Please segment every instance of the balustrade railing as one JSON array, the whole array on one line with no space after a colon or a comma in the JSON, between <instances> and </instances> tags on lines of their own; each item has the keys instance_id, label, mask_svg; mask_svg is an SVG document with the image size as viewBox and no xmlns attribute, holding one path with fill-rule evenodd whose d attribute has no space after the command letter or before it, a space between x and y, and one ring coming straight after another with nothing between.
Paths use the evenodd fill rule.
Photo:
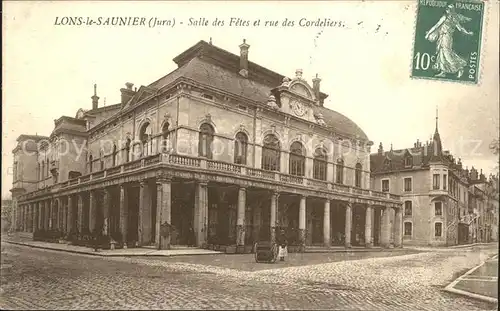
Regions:
<instances>
[{"instance_id":1,"label":"balustrade railing","mask_svg":"<svg viewBox=\"0 0 500 311\"><path fill-rule=\"evenodd\" d=\"M178 155L172 155L172 154L168 156L168 163L174 164L181 165L196 167L200 167L200 162L202 161L198 158L194 158L186 156Z\"/></svg>"},{"instance_id":2,"label":"balustrade railing","mask_svg":"<svg viewBox=\"0 0 500 311\"><path fill-rule=\"evenodd\" d=\"M240 174L241 172L241 166L236 165L231 163L222 162L213 160L207 160L207 168L213 170L230 172L234 172Z\"/></svg>"},{"instance_id":3,"label":"balustrade railing","mask_svg":"<svg viewBox=\"0 0 500 311\"><path fill-rule=\"evenodd\" d=\"M395 200L399 200L400 198L400 196L398 195L393 194L389 194L389 198Z\"/></svg>"},{"instance_id":4,"label":"balustrade railing","mask_svg":"<svg viewBox=\"0 0 500 311\"><path fill-rule=\"evenodd\" d=\"M282 182L296 184L303 184L304 182L304 177L300 176L288 175L280 174L280 181Z\"/></svg>"},{"instance_id":5,"label":"balustrade railing","mask_svg":"<svg viewBox=\"0 0 500 311\"><path fill-rule=\"evenodd\" d=\"M340 191L343 192L350 192L350 187L346 185L340 184L334 184L334 190Z\"/></svg>"},{"instance_id":6,"label":"balustrade railing","mask_svg":"<svg viewBox=\"0 0 500 311\"><path fill-rule=\"evenodd\" d=\"M109 176L117 174L121 172L121 166L117 166L107 169L107 176Z\"/></svg>"},{"instance_id":7,"label":"balustrade railing","mask_svg":"<svg viewBox=\"0 0 500 311\"><path fill-rule=\"evenodd\" d=\"M307 181L307 185L309 186L321 188L325 188L325 190L328 186L328 182L320 180L312 179L308 179Z\"/></svg>"},{"instance_id":8,"label":"balustrade railing","mask_svg":"<svg viewBox=\"0 0 500 311\"><path fill-rule=\"evenodd\" d=\"M269 179L275 179L275 172L273 171L269 171L258 169L252 168L248 168L248 170L247 171L249 176L251 176Z\"/></svg>"},{"instance_id":9,"label":"balustrade railing","mask_svg":"<svg viewBox=\"0 0 500 311\"><path fill-rule=\"evenodd\" d=\"M24 198L30 198L50 191L68 187L79 183L83 183L137 169L161 163L192 167L224 172L228 172L260 178L278 181L284 183L298 185L303 185L307 187L326 189L330 189L341 192L396 200L400 200L400 196L390 193L364 189L315 179L308 179L302 176L298 176L285 174L275 171L271 171L247 167L242 165L214 160L175 154L156 154L150 156L109 168L105 170L74 178L53 186L35 191L22 196Z\"/></svg>"},{"instance_id":10,"label":"balustrade railing","mask_svg":"<svg viewBox=\"0 0 500 311\"><path fill-rule=\"evenodd\" d=\"M100 172L96 172L92 174L92 179L96 179L103 178L105 175L105 171L98 171ZM80 181L81 182L83 182L82 178Z\"/></svg>"},{"instance_id":11,"label":"balustrade railing","mask_svg":"<svg viewBox=\"0 0 500 311\"><path fill-rule=\"evenodd\" d=\"M377 191L372 191L372 195L376 197L386 198L384 197L386 197L386 193Z\"/></svg>"},{"instance_id":12,"label":"balustrade railing","mask_svg":"<svg viewBox=\"0 0 500 311\"><path fill-rule=\"evenodd\" d=\"M160 162L161 156L161 154L158 154L151 156L144 159L144 166L149 166Z\"/></svg>"},{"instance_id":13,"label":"balustrade railing","mask_svg":"<svg viewBox=\"0 0 500 311\"><path fill-rule=\"evenodd\" d=\"M142 159L140 159L124 164L124 171L128 171L136 169L141 167Z\"/></svg>"}]
</instances>

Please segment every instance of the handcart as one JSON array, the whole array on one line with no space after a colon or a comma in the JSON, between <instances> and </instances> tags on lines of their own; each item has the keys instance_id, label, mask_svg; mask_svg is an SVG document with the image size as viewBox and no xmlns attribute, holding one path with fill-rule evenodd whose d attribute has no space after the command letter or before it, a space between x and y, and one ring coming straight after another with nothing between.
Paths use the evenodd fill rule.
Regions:
<instances>
[{"instance_id":1,"label":"handcart","mask_svg":"<svg viewBox=\"0 0 500 311\"><path fill-rule=\"evenodd\" d=\"M255 253L255 261L258 263L265 263L263 262L271 263L275 263L277 259L278 255L278 245L269 241L264 241L260 242L256 242L254 247Z\"/></svg>"}]
</instances>

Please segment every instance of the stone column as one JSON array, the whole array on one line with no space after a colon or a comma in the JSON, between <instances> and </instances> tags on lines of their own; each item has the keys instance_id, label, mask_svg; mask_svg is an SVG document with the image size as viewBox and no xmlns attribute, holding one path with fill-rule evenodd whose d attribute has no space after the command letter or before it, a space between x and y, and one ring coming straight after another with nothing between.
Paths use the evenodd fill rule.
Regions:
<instances>
[{"instance_id":1,"label":"stone column","mask_svg":"<svg viewBox=\"0 0 500 311\"><path fill-rule=\"evenodd\" d=\"M161 227L162 224L171 225L171 180L166 178L158 178L156 185L157 185L157 207L156 228L155 232L156 236L155 243L157 249L170 249L170 234L167 234L167 236L162 236Z\"/></svg>"},{"instance_id":2,"label":"stone column","mask_svg":"<svg viewBox=\"0 0 500 311\"><path fill-rule=\"evenodd\" d=\"M29 231L27 229L28 220L27 213L27 205L23 205L22 207L23 223L23 231L25 232Z\"/></svg>"},{"instance_id":3,"label":"stone column","mask_svg":"<svg viewBox=\"0 0 500 311\"><path fill-rule=\"evenodd\" d=\"M67 229L67 207L68 209L67 203L65 204L63 204L63 200L61 199L60 201L62 210L61 211L61 228L62 232L66 234L68 232Z\"/></svg>"},{"instance_id":4,"label":"stone column","mask_svg":"<svg viewBox=\"0 0 500 311\"><path fill-rule=\"evenodd\" d=\"M36 205L37 203L38 220L37 228L40 230L43 230L43 202L37 202Z\"/></svg>"},{"instance_id":5,"label":"stone column","mask_svg":"<svg viewBox=\"0 0 500 311\"><path fill-rule=\"evenodd\" d=\"M138 219L138 245L141 246L147 244L151 241L152 222L151 207L151 197L150 190L148 184L146 180L142 180L140 183L139 204Z\"/></svg>"},{"instance_id":6,"label":"stone column","mask_svg":"<svg viewBox=\"0 0 500 311\"><path fill-rule=\"evenodd\" d=\"M77 227L79 234L81 234L83 229L84 229L83 223L84 219L83 210L84 205L83 198L83 194L81 193L77 195L78 201L77 223Z\"/></svg>"},{"instance_id":7,"label":"stone column","mask_svg":"<svg viewBox=\"0 0 500 311\"><path fill-rule=\"evenodd\" d=\"M123 183L120 186L120 230L122 238L123 246L125 248L127 248L127 243L128 221L128 201L126 187Z\"/></svg>"},{"instance_id":8,"label":"stone column","mask_svg":"<svg viewBox=\"0 0 500 311\"><path fill-rule=\"evenodd\" d=\"M239 190L238 195L237 218L237 229L236 227L237 235L237 246L241 246L244 247L245 243L245 219L246 197L246 190L244 187L240 187Z\"/></svg>"},{"instance_id":9,"label":"stone column","mask_svg":"<svg viewBox=\"0 0 500 311\"><path fill-rule=\"evenodd\" d=\"M206 243L207 239L208 219L208 194L207 183L203 182L199 182L196 188L195 217L198 217L195 220L197 224L196 229L197 247L203 247Z\"/></svg>"},{"instance_id":10,"label":"stone column","mask_svg":"<svg viewBox=\"0 0 500 311\"><path fill-rule=\"evenodd\" d=\"M105 188L104 190L103 207L103 233L104 237L109 235L109 215L111 199L111 194L109 188Z\"/></svg>"},{"instance_id":11,"label":"stone column","mask_svg":"<svg viewBox=\"0 0 500 311\"><path fill-rule=\"evenodd\" d=\"M351 202L347 202L346 206L345 217L345 247L350 249L351 245L351 241L352 221L352 204Z\"/></svg>"},{"instance_id":12,"label":"stone column","mask_svg":"<svg viewBox=\"0 0 500 311\"><path fill-rule=\"evenodd\" d=\"M397 247L402 247L402 229L403 231L402 224L402 208L396 208L395 210L394 233L394 246Z\"/></svg>"},{"instance_id":13,"label":"stone column","mask_svg":"<svg viewBox=\"0 0 500 311\"><path fill-rule=\"evenodd\" d=\"M52 199L51 198L48 202L49 209L48 226L49 230L52 230L53 228L53 223L54 205L54 200Z\"/></svg>"},{"instance_id":14,"label":"stone column","mask_svg":"<svg viewBox=\"0 0 500 311\"><path fill-rule=\"evenodd\" d=\"M33 233L34 231L34 211L35 213L34 207L34 203L30 203L29 206L29 225L28 223L29 228L29 232Z\"/></svg>"},{"instance_id":15,"label":"stone column","mask_svg":"<svg viewBox=\"0 0 500 311\"><path fill-rule=\"evenodd\" d=\"M365 247L370 248L373 246L372 235L372 207L369 205L366 206L365 226Z\"/></svg>"},{"instance_id":16,"label":"stone column","mask_svg":"<svg viewBox=\"0 0 500 311\"><path fill-rule=\"evenodd\" d=\"M260 237L261 223L261 213L262 203L259 199L256 203L252 202L253 218L253 234L252 234L254 241L259 241Z\"/></svg>"},{"instance_id":17,"label":"stone column","mask_svg":"<svg viewBox=\"0 0 500 311\"><path fill-rule=\"evenodd\" d=\"M61 202L60 198L56 198L58 199L55 199L57 203L57 206L55 218L55 228L60 231L61 231L61 212L62 208L61 206Z\"/></svg>"},{"instance_id":18,"label":"stone column","mask_svg":"<svg viewBox=\"0 0 500 311\"><path fill-rule=\"evenodd\" d=\"M33 203L33 232L38 231L39 229L39 225L38 227L39 221L39 214L38 203Z\"/></svg>"},{"instance_id":19,"label":"stone column","mask_svg":"<svg viewBox=\"0 0 500 311\"><path fill-rule=\"evenodd\" d=\"M299 210L299 236L300 250L302 253L305 249L306 237L306 199L305 195L300 197Z\"/></svg>"},{"instance_id":20,"label":"stone column","mask_svg":"<svg viewBox=\"0 0 500 311\"><path fill-rule=\"evenodd\" d=\"M50 221L51 213L50 215L51 209L51 202L52 201L48 200L45 202L44 219L44 226L45 230L49 230L50 228Z\"/></svg>"},{"instance_id":21,"label":"stone column","mask_svg":"<svg viewBox=\"0 0 500 311\"><path fill-rule=\"evenodd\" d=\"M275 243L276 239L276 225L277 205L277 198L278 194L274 191L271 196L270 213L270 234L271 242Z\"/></svg>"},{"instance_id":22,"label":"stone column","mask_svg":"<svg viewBox=\"0 0 500 311\"><path fill-rule=\"evenodd\" d=\"M383 247L389 247L390 245L390 238L391 234L390 229L390 208L386 207L385 207L382 212L381 227L381 238L380 245Z\"/></svg>"},{"instance_id":23,"label":"stone column","mask_svg":"<svg viewBox=\"0 0 500 311\"><path fill-rule=\"evenodd\" d=\"M67 218L67 232L69 233L76 228L74 228L75 223L74 220L74 212L72 196L68 194Z\"/></svg>"},{"instance_id":24,"label":"stone column","mask_svg":"<svg viewBox=\"0 0 500 311\"><path fill-rule=\"evenodd\" d=\"M137 243L139 247L143 245L143 227L144 217L143 217L145 201L145 190L146 184L145 180L141 180L139 184L140 184L139 191L139 198L138 219L138 229L137 227L138 232L137 233L138 239Z\"/></svg>"},{"instance_id":25,"label":"stone column","mask_svg":"<svg viewBox=\"0 0 500 311\"><path fill-rule=\"evenodd\" d=\"M94 233L94 232L97 228L96 229L97 215L97 206L96 195L93 190L89 191L89 229L90 233Z\"/></svg>"},{"instance_id":26,"label":"stone column","mask_svg":"<svg viewBox=\"0 0 500 311\"><path fill-rule=\"evenodd\" d=\"M326 247L330 247L331 245L331 239L330 218L330 199L326 199L324 203L324 208L323 229L323 234L324 246Z\"/></svg>"}]
</instances>

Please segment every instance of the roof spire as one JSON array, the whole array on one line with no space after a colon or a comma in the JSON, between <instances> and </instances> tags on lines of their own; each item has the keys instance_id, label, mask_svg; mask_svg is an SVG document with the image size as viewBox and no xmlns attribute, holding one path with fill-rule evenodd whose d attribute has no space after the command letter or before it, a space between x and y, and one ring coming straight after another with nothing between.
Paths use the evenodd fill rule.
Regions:
<instances>
[{"instance_id":1,"label":"roof spire","mask_svg":"<svg viewBox=\"0 0 500 311\"><path fill-rule=\"evenodd\" d=\"M210 45L212 45L212 37L210 37L209 42Z\"/></svg>"},{"instance_id":2,"label":"roof spire","mask_svg":"<svg viewBox=\"0 0 500 311\"><path fill-rule=\"evenodd\" d=\"M438 107L436 104L436 124L435 133L438 133Z\"/></svg>"}]
</instances>

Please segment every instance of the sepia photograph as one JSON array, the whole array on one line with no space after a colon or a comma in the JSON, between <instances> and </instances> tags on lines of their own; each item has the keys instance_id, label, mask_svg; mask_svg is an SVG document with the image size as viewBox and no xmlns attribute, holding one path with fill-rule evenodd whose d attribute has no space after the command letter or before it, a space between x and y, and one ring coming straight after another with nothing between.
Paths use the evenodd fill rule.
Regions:
<instances>
[{"instance_id":1,"label":"sepia photograph","mask_svg":"<svg viewBox=\"0 0 500 311\"><path fill-rule=\"evenodd\" d=\"M500 155L499 0L234 1L4 1L2 20L2 171L0 308L4 310L235 310L498 310L499 173Z\"/></svg>"}]
</instances>

